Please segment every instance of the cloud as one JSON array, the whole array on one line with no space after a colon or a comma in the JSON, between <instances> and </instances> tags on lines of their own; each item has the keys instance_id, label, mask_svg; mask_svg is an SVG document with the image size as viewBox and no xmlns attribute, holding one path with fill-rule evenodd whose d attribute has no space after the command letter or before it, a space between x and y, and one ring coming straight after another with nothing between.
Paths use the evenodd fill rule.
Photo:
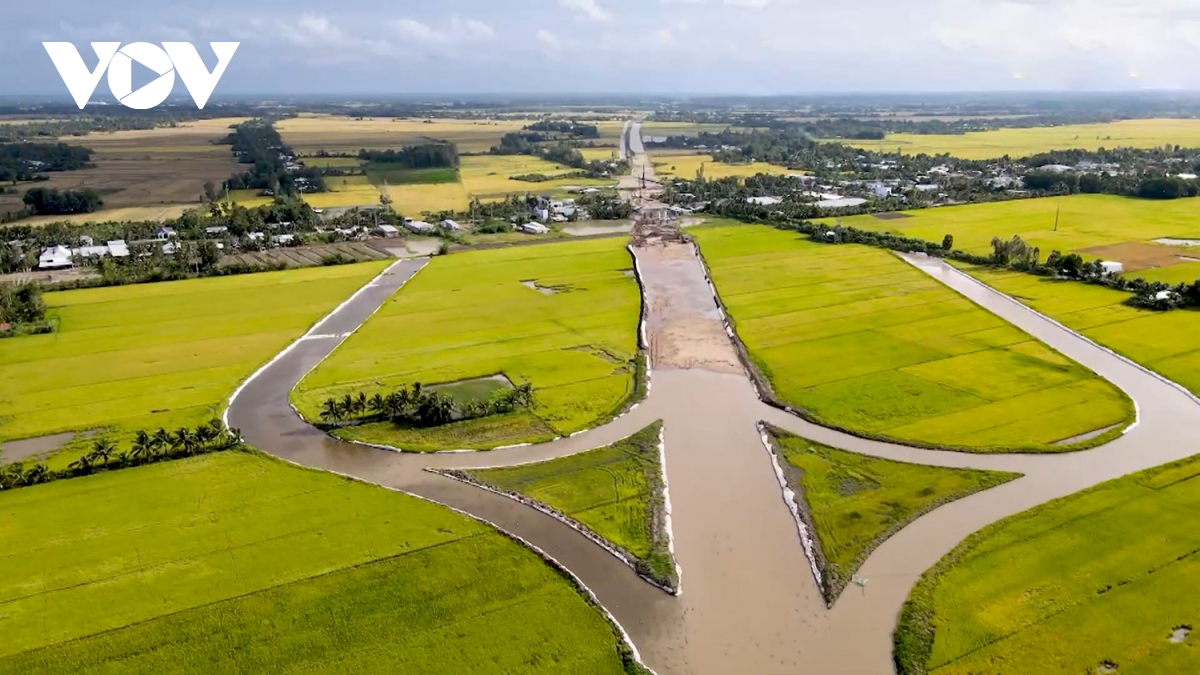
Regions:
<instances>
[{"instance_id":1,"label":"cloud","mask_svg":"<svg viewBox=\"0 0 1200 675\"><path fill-rule=\"evenodd\" d=\"M561 42L555 34L545 29L538 29L536 36L539 42L552 49L559 49L561 46Z\"/></svg>"},{"instance_id":2,"label":"cloud","mask_svg":"<svg viewBox=\"0 0 1200 675\"><path fill-rule=\"evenodd\" d=\"M400 19L394 22L396 30L404 37L410 40L425 43L465 42L466 41L490 39L496 37L496 31L489 24L473 19L462 20L458 17L452 17L444 28L436 28L415 19L407 18Z\"/></svg>"},{"instance_id":3,"label":"cloud","mask_svg":"<svg viewBox=\"0 0 1200 675\"><path fill-rule=\"evenodd\" d=\"M559 4L564 7L574 11L584 18L594 21L601 22L607 22L614 19L614 15L597 4L596 0L559 0Z\"/></svg>"}]
</instances>

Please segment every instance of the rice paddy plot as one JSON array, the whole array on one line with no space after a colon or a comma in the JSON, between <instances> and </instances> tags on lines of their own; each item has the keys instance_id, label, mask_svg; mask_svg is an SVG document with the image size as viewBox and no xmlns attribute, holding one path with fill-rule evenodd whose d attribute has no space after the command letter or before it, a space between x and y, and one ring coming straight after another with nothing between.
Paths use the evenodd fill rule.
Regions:
<instances>
[{"instance_id":1,"label":"rice paddy plot","mask_svg":"<svg viewBox=\"0 0 1200 675\"><path fill-rule=\"evenodd\" d=\"M829 447L775 428L768 428L788 484L796 496L796 505L814 531L819 546L818 565L823 577L823 590L827 602L833 604L871 552L900 529L936 507L1017 478L1016 474L925 466L869 457Z\"/></svg>"},{"instance_id":2,"label":"rice paddy plot","mask_svg":"<svg viewBox=\"0 0 1200 675\"><path fill-rule=\"evenodd\" d=\"M687 179L694 179L701 167L705 178L712 179L731 177L748 177L762 173L769 174L785 174L791 172L782 166L760 162L737 164L728 164L714 161L710 155L688 155L668 156L655 159L655 154L653 149L650 153L657 174L661 177L671 176Z\"/></svg>"},{"instance_id":3,"label":"rice paddy plot","mask_svg":"<svg viewBox=\"0 0 1200 675\"><path fill-rule=\"evenodd\" d=\"M322 472L302 469L250 453L226 452L47 484L0 494L0 538L7 554L0 561L4 640L0 648L0 671L7 673L74 672L210 673L215 672L422 672L623 673L622 646L614 630L568 581L532 552L482 524L434 504Z\"/></svg>"},{"instance_id":4,"label":"rice paddy plot","mask_svg":"<svg viewBox=\"0 0 1200 675\"><path fill-rule=\"evenodd\" d=\"M1122 147L1151 148L1167 145L1200 146L1200 119L1137 119L1097 124L1082 124L1025 128L1008 128L954 135L890 134L881 141L833 141L883 152L900 152L906 154L947 154L966 159L990 159L1004 156L1023 157L1052 150L1113 148Z\"/></svg>"},{"instance_id":5,"label":"rice paddy plot","mask_svg":"<svg viewBox=\"0 0 1200 675\"><path fill-rule=\"evenodd\" d=\"M991 240L996 237L1006 240L1018 234L1028 245L1039 247L1043 259L1053 250L1079 253L1086 258L1122 262L1129 276L1141 276L1141 270L1184 265L1200 257L1195 247L1162 245L1153 240L1163 238L1200 239L1200 220L1195 199L1162 201L1144 200L1108 195L1076 195L1068 197L1045 198L906 211L904 219L884 220L871 216L853 216L840 219L844 225L881 232L891 232L938 242L947 234L953 235L955 248L983 255L991 254Z\"/></svg>"},{"instance_id":6,"label":"rice paddy plot","mask_svg":"<svg viewBox=\"0 0 1200 675\"><path fill-rule=\"evenodd\" d=\"M336 115L304 114L280 121L275 124L284 141L300 154L315 154L322 150L332 153L355 155L362 149L395 149L432 140L455 142L461 152L485 152L498 143L504 134L517 131L534 120L525 118L468 120L458 119L370 117L360 118Z\"/></svg>"},{"instance_id":7,"label":"rice paddy plot","mask_svg":"<svg viewBox=\"0 0 1200 675\"><path fill-rule=\"evenodd\" d=\"M1200 510L1200 459L1192 459L1127 476L992 524L967 539L924 575L909 597L896 633L896 658L901 674L998 675L1033 673L1200 673L1200 657L1193 629L1200 625L1195 589L1200 569L1200 533L1192 526Z\"/></svg>"},{"instance_id":8,"label":"rice paddy plot","mask_svg":"<svg viewBox=\"0 0 1200 675\"><path fill-rule=\"evenodd\" d=\"M678 583L674 562L669 550L659 444L661 423L656 423L612 445L566 457L532 464L492 469L477 469L459 472L470 480L532 500L572 520L616 547L633 560L638 571L664 587L675 588Z\"/></svg>"},{"instance_id":9,"label":"rice paddy plot","mask_svg":"<svg viewBox=\"0 0 1200 675\"><path fill-rule=\"evenodd\" d=\"M884 250L862 246L816 244L797 234L762 226L728 226L691 229L702 249L717 288L753 361L770 383L777 398L800 409L822 423L865 435L916 444L985 452L1004 451L1057 452L1081 448L1072 438L1107 428L1107 432L1083 442L1091 446L1112 439L1134 416L1132 403L1116 388Z\"/></svg>"},{"instance_id":10,"label":"rice paddy plot","mask_svg":"<svg viewBox=\"0 0 1200 675\"><path fill-rule=\"evenodd\" d=\"M1200 333L1200 312L1193 310L1158 312L1137 309L1124 304L1130 294L1103 287L1065 281L1057 281L1014 272L964 266L965 270L983 282L1037 310L1126 357L1184 386L1200 396L1200 346L1193 337Z\"/></svg>"},{"instance_id":11,"label":"rice paddy plot","mask_svg":"<svg viewBox=\"0 0 1200 675\"><path fill-rule=\"evenodd\" d=\"M353 335L301 382L291 397L303 415L315 420L324 398L360 391L370 393L420 381L426 386L503 374L514 383L531 382L537 394L533 414L507 419L529 425L514 438L511 424L500 425L499 434L476 439L453 432L498 422L490 418L413 431L386 424L340 430L338 435L370 433L373 442L413 449L456 449L466 447L492 447L522 440L567 434L585 428L618 412L635 389L636 334L640 305L637 282L624 273L633 265L622 239L599 239L541 246L472 251L436 257ZM536 287L557 289L552 295L540 292ZM420 448L404 445L416 440Z\"/></svg>"},{"instance_id":12,"label":"rice paddy plot","mask_svg":"<svg viewBox=\"0 0 1200 675\"><path fill-rule=\"evenodd\" d=\"M237 384L388 265L382 260L366 263L244 275L47 293L44 297L51 316L58 319L57 333L0 340L0 441L26 438L62 432L104 428L127 434L137 429L198 424L218 413Z\"/></svg>"}]
</instances>

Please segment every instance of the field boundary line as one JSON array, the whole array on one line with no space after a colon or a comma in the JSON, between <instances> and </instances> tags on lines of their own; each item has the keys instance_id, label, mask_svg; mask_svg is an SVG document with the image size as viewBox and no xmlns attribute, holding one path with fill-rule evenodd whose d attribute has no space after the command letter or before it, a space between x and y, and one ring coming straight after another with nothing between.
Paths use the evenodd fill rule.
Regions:
<instances>
[{"instance_id":1,"label":"field boundary line","mask_svg":"<svg viewBox=\"0 0 1200 675\"><path fill-rule=\"evenodd\" d=\"M764 422L760 421L756 424L761 442L771 459L773 469L781 490L781 495L795 522L805 555L809 562L811 572L819 590L824 594L825 586L816 556L815 541L806 518L801 512L796 501L796 494L788 485L782 468L778 454L771 441ZM827 608L832 604L826 601Z\"/></svg>"},{"instance_id":2,"label":"field boundary line","mask_svg":"<svg viewBox=\"0 0 1200 675\"><path fill-rule=\"evenodd\" d=\"M598 608L607 620L616 630L635 661L652 675L657 675L656 671L645 664L631 638L625 629L615 617L599 600L595 593L576 575L565 566L542 549L524 538L503 528L491 521L458 508L400 488L380 484L352 475L329 469L317 469L280 457L270 455L273 459L307 470L319 471L340 476L348 480L385 489L424 501L452 511L458 514L489 526L502 535L507 537L531 550L566 577L579 589L583 591L594 607Z\"/></svg>"},{"instance_id":3,"label":"field boundary line","mask_svg":"<svg viewBox=\"0 0 1200 675\"><path fill-rule=\"evenodd\" d=\"M1200 398L1185 387L1080 333L1071 329L1065 325L966 273L939 260L940 265L954 274L976 284L1015 305L1025 311L1061 329L1133 367L1180 391L1198 405L1200 405ZM1135 422L1123 431L1123 435L1128 433L1140 424L1140 407L1135 399L1130 395L1135 407ZM915 263L901 255L896 254L911 265L920 269Z\"/></svg>"}]
</instances>

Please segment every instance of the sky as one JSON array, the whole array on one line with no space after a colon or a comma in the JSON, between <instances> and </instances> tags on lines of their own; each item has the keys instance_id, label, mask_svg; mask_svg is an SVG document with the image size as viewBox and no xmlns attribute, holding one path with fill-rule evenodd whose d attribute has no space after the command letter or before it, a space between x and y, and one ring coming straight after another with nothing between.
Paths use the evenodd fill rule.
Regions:
<instances>
[{"instance_id":1,"label":"sky","mask_svg":"<svg viewBox=\"0 0 1200 675\"><path fill-rule=\"evenodd\" d=\"M87 43L94 41L144 42L193 41L210 67L216 62L207 41L241 42L213 96L332 94L420 95L425 94L582 93L779 95L833 92L1108 91L1151 89L1200 90L1200 0L648 0L212 0L168 3L142 0L8 0L0 30L0 95L64 95L67 91L40 42L74 42L90 68L97 61ZM103 79L95 97L107 96Z\"/></svg>"}]
</instances>

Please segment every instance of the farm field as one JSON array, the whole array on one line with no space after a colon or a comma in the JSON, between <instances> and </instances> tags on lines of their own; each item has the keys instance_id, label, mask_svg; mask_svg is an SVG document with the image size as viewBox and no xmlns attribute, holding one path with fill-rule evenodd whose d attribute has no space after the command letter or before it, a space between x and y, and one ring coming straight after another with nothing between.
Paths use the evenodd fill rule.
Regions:
<instances>
[{"instance_id":1,"label":"farm field","mask_svg":"<svg viewBox=\"0 0 1200 675\"><path fill-rule=\"evenodd\" d=\"M0 440L12 440L70 431L105 429L128 436L134 429L193 425L211 418L241 381L382 270L389 261L377 261L359 264L203 279L47 293L44 298L58 324L57 333L0 340Z\"/></svg>"},{"instance_id":2,"label":"farm field","mask_svg":"<svg viewBox=\"0 0 1200 675\"><path fill-rule=\"evenodd\" d=\"M1200 672L1196 627L1200 627L1194 591L1200 568L1200 535L1192 525L1200 508L1200 459L1195 458L1127 476L992 524L967 539L923 576L906 603L896 635L896 654L901 673L1016 675L1037 672L1078 673L1111 672L1139 675Z\"/></svg>"},{"instance_id":3,"label":"farm field","mask_svg":"<svg viewBox=\"0 0 1200 675\"><path fill-rule=\"evenodd\" d=\"M797 505L814 527L821 554L820 565L824 580L824 591L827 602L834 602L870 553L890 536L925 513L941 505L1017 478L1017 474L926 466L869 457L829 447L775 428L769 428L789 485L797 497Z\"/></svg>"},{"instance_id":4,"label":"farm field","mask_svg":"<svg viewBox=\"0 0 1200 675\"><path fill-rule=\"evenodd\" d=\"M378 176L361 175L330 177L325 180L330 192L305 194L304 200L315 208L328 208L378 205L383 191L391 197L393 209L416 217L423 213L466 209L473 197L484 201L501 199L510 194L539 194L556 193L573 186L588 186L607 187L615 185L615 179L564 178L540 182L517 181L509 178L514 175L541 173L549 176L570 174L576 169L526 155L483 155L461 157L457 181L424 182L416 181L401 183ZM246 207L270 203L270 198L257 196L257 190L241 190L230 195L236 202Z\"/></svg>"},{"instance_id":5,"label":"farm field","mask_svg":"<svg viewBox=\"0 0 1200 675\"><path fill-rule=\"evenodd\" d=\"M81 137L65 137L57 140L93 150L92 162L97 167L74 171L49 173L50 181L16 185L17 192L0 195L0 213L19 210L25 189L37 186L64 189L92 188L101 193L105 206L98 213L34 218L23 222L35 223L68 220L77 222L130 219L155 219L178 216L185 208L199 206L204 183L211 180L218 185L238 169L228 146L215 145L211 142L228 134L230 125L245 121L239 118L222 118L184 123L177 127L89 134Z\"/></svg>"},{"instance_id":6,"label":"farm field","mask_svg":"<svg viewBox=\"0 0 1200 675\"><path fill-rule=\"evenodd\" d=\"M1058 452L1098 444L1112 438L1135 417L1132 404L1119 390L1021 331L975 305L885 250L859 246L833 246L809 242L800 235L762 226L729 226L692 229L707 261L714 282L756 366L770 382L778 399L800 408L823 423L864 434L918 444L985 452L1004 451Z\"/></svg>"},{"instance_id":7,"label":"farm field","mask_svg":"<svg viewBox=\"0 0 1200 675\"><path fill-rule=\"evenodd\" d=\"M537 400L521 431L493 417L426 430L401 430L388 423L352 427L338 433L371 434L373 441L413 449L450 449L504 445L492 436L464 445L471 435L455 425L498 425L505 440L567 434L587 427L617 412L635 389L636 331L640 309L639 288L628 272L633 264L621 238L613 238L537 246L462 252L435 258L296 388L291 397L303 415L315 420L323 399L361 390L369 394L416 382L430 385L504 374L514 383L531 382Z\"/></svg>"},{"instance_id":8,"label":"farm field","mask_svg":"<svg viewBox=\"0 0 1200 675\"><path fill-rule=\"evenodd\" d=\"M450 141L458 145L460 152L485 152L498 142L504 134L517 131L534 120L530 118L469 120L436 118L430 119L375 117L356 119L352 117L314 114L303 114L297 117L279 121L276 125L284 141L300 154L311 155L323 150L332 153L357 154L360 149L394 149L432 139Z\"/></svg>"},{"instance_id":9,"label":"farm field","mask_svg":"<svg viewBox=\"0 0 1200 675\"><path fill-rule=\"evenodd\" d=\"M0 530L7 555L1 560L4 642L0 649L0 671L11 673L74 672L210 673L215 672L466 672L495 669L504 672L623 672L618 636L566 579L527 549L478 522L422 500L248 453L232 451L51 483L0 494Z\"/></svg>"},{"instance_id":10,"label":"farm field","mask_svg":"<svg viewBox=\"0 0 1200 675\"><path fill-rule=\"evenodd\" d=\"M989 159L1007 155L1017 158L1052 150L1113 148L1122 147L1152 148L1165 145L1200 146L1200 119L1137 119L1101 124L1064 125L1055 127L1013 128L953 135L891 134L881 141L853 141L835 140L856 147L886 152L899 151L906 154L948 154L966 159Z\"/></svg>"},{"instance_id":11,"label":"farm field","mask_svg":"<svg viewBox=\"0 0 1200 675\"><path fill-rule=\"evenodd\" d=\"M278 248L265 251L224 256L221 260L222 265L241 263L257 265L272 265L282 263L290 267L300 267L319 266L323 264L323 259L328 256L338 256L358 262L391 259L392 255L368 244L360 242L345 242L341 243ZM397 241L397 248L403 245Z\"/></svg>"},{"instance_id":12,"label":"farm field","mask_svg":"<svg viewBox=\"0 0 1200 675\"><path fill-rule=\"evenodd\" d=\"M992 237L1008 239L1017 234L1028 244L1040 248L1043 259L1053 250L1079 253L1089 259L1101 258L1124 263L1127 272L1186 265L1192 259L1200 258L1200 248L1180 246L1166 246L1152 242L1158 238L1200 239L1200 201L1193 199L1163 201L1143 200L1107 195L1077 195L1068 197L1037 199L927 209L902 212L904 217L884 220L871 216L853 216L842 218L843 225L884 232L891 232L940 242L945 234L953 235L956 248L983 255L990 254ZM1053 230L1057 213L1059 229Z\"/></svg>"},{"instance_id":13,"label":"farm field","mask_svg":"<svg viewBox=\"0 0 1200 675\"><path fill-rule=\"evenodd\" d=\"M641 133L643 137L680 136L695 136L703 132L719 133L732 127L727 124L715 124L684 122L660 122L649 121L641 123Z\"/></svg>"},{"instance_id":14,"label":"farm field","mask_svg":"<svg viewBox=\"0 0 1200 675\"><path fill-rule=\"evenodd\" d=\"M540 503L577 522L635 559L638 570L660 584L675 588L678 582L666 532L659 444L661 424L657 423L609 446L549 461L503 468L462 471L471 479L505 492L515 493Z\"/></svg>"},{"instance_id":15,"label":"farm field","mask_svg":"<svg viewBox=\"0 0 1200 675\"><path fill-rule=\"evenodd\" d=\"M1200 346L1193 337L1200 333L1200 312L1189 310L1158 312L1136 309L1122 304L1131 294L1097 286L1049 280L1016 272L971 267L967 266L965 270L983 282L1113 350L1200 394Z\"/></svg>"},{"instance_id":16,"label":"farm field","mask_svg":"<svg viewBox=\"0 0 1200 675\"><path fill-rule=\"evenodd\" d=\"M663 157L654 162L655 171L660 177L671 176L689 179L695 178L697 171L703 166L704 176L709 179L714 179L734 176L739 177L747 177L762 173L771 174L785 174L789 172L785 167L761 162L741 164L729 164L714 162L711 156L690 154ZM650 156L654 157L658 154L652 151Z\"/></svg>"}]
</instances>

